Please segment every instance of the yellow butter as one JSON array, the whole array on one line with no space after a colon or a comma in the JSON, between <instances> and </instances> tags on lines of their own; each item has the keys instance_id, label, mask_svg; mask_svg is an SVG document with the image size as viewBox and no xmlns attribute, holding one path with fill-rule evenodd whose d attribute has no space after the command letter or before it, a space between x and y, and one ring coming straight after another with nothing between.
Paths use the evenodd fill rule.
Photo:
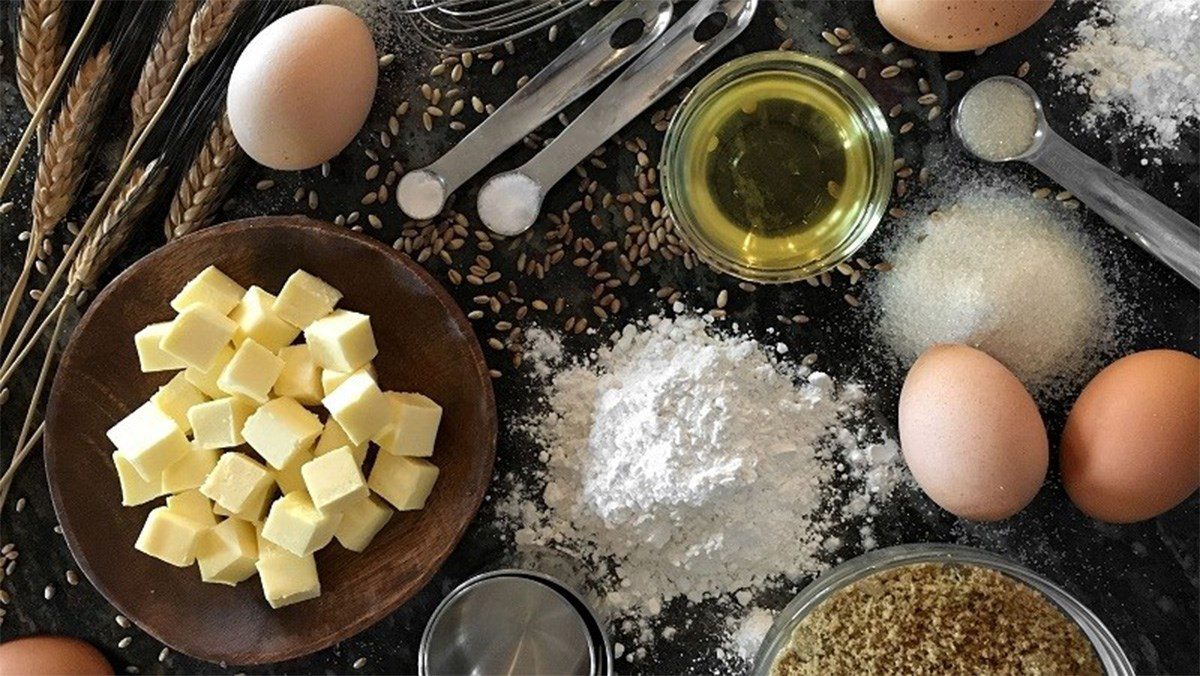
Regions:
<instances>
[{"instance_id":1,"label":"yellow butter","mask_svg":"<svg viewBox=\"0 0 1200 676\"><path fill-rule=\"evenodd\" d=\"M170 511L190 519L206 527L217 525L217 519L212 510L212 502L196 489L190 489L168 497L166 501L166 506Z\"/></svg>"},{"instance_id":2,"label":"yellow butter","mask_svg":"<svg viewBox=\"0 0 1200 676\"><path fill-rule=\"evenodd\" d=\"M274 477L265 467L242 453L226 452L221 455L216 465L200 487L200 492L213 501L228 513L250 521L259 520L275 487Z\"/></svg>"},{"instance_id":3,"label":"yellow butter","mask_svg":"<svg viewBox=\"0 0 1200 676\"><path fill-rule=\"evenodd\" d=\"M333 418L337 421L354 444L364 443L381 430L388 420L389 410L387 400L373 378L362 370L350 376L332 393L326 396L322 402Z\"/></svg>"},{"instance_id":4,"label":"yellow butter","mask_svg":"<svg viewBox=\"0 0 1200 676\"><path fill-rule=\"evenodd\" d=\"M354 444L341 426L335 419L331 418L327 422L323 432L317 442L314 452L314 456L320 456L337 449L344 447L349 447L357 464L361 468L365 460L368 448L368 442L363 442L359 444Z\"/></svg>"},{"instance_id":5,"label":"yellow butter","mask_svg":"<svg viewBox=\"0 0 1200 676\"><path fill-rule=\"evenodd\" d=\"M301 490L292 492L276 500L272 505L262 528L262 537L296 556L308 555L328 545L332 539L341 518L340 514L324 513L317 509L307 492Z\"/></svg>"},{"instance_id":6,"label":"yellow butter","mask_svg":"<svg viewBox=\"0 0 1200 676\"><path fill-rule=\"evenodd\" d=\"M378 351L368 315L344 310L337 310L311 323L304 331L305 339L315 362L323 368L343 372L353 372L363 367L377 355Z\"/></svg>"},{"instance_id":7,"label":"yellow butter","mask_svg":"<svg viewBox=\"0 0 1200 676\"><path fill-rule=\"evenodd\" d=\"M291 397L306 406L314 406L320 403L323 393L321 381L321 369L313 360L308 346L303 344L284 347L277 354L285 363L274 385L274 393L278 396Z\"/></svg>"},{"instance_id":8,"label":"yellow butter","mask_svg":"<svg viewBox=\"0 0 1200 676\"><path fill-rule=\"evenodd\" d=\"M341 292L314 275L299 269L289 277L280 292L272 307L277 316L296 327L303 329L316 320L330 313L342 296Z\"/></svg>"},{"instance_id":9,"label":"yellow butter","mask_svg":"<svg viewBox=\"0 0 1200 676\"><path fill-rule=\"evenodd\" d=\"M271 543L260 535L258 546L259 557L256 565L264 595L271 607L275 609L314 598L320 595L321 590L315 560L311 554L306 556L297 556Z\"/></svg>"},{"instance_id":10,"label":"yellow butter","mask_svg":"<svg viewBox=\"0 0 1200 676\"><path fill-rule=\"evenodd\" d=\"M186 454L163 471L161 482L164 491L174 493L195 489L201 486L207 476L215 467L220 455L219 451L215 449L198 448L193 440L191 449Z\"/></svg>"},{"instance_id":11,"label":"yellow butter","mask_svg":"<svg viewBox=\"0 0 1200 676\"><path fill-rule=\"evenodd\" d=\"M206 372L212 368L222 351L230 343L237 325L225 315L204 304L193 304L184 309L175 319L162 337L160 345L165 352L183 361L186 365Z\"/></svg>"},{"instance_id":12,"label":"yellow butter","mask_svg":"<svg viewBox=\"0 0 1200 676\"><path fill-rule=\"evenodd\" d=\"M155 372L185 368L187 363L163 350L160 345L162 338L170 328L171 321L151 324L135 334L135 344L141 372Z\"/></svg>"},{"instance_id":13,"label":"yellow butter","mask_svg":"<svg viewBox=\"0 0 1200 676\"><path fill-rule=\"evenodd\" d=\"M197 447L206 449L231 448L245 443L242 433L245 422L256 409L255 404L236 396L228 396L193 406L188 412L188 418L194 433L194 443Z\"/></svg>"},{"instance_id":14,"label":"yellow butter","mask_svg":"<svg viewBox=\"0 0 1200 676\"><path fill-rule=\"evenodd\" d=\"M180 372L164 385L151 397L151 401L162 411L171 417L184 434L190 432L192 427L187 415L188 410L194 406L207 401L207 396L187 380L184 373Z\"/></svg>"},{"instance_id":15,"label":"yellow butter","mask_svg":"<svg viewBox=\"0 0 1200 676\"><path fill-rule=\"evenodd\" d=\"M158 507L151 511L134 545L137 550L175 566L182 567L190 566L194 561L196 545L200 535L206 529L204 525L170 510L166 507Z\"/></svg>"},{"instance_id":16,"label":"yellow butter","mask_svg":"<svg viewBox=\"0 0 1200 676\"><path fill-rule=\"evenodd\" d=\"M387 392L386 396L389 406L389 415L387 425L372 438L383 451L397 455L420 457L432 457L443 408L425 396L415 393L405 393Z\"/></svg>"},{"instance_id":17,"label":"yellow butter","mask_svg":"<svg viewBox=\"0 0 1200 676\"><path fill-rule=\"evenodd\" d=\"M210 583L218 583L233 586L255 575L258 556L257 534L253 525L239 519L225 519L202 534L197 545L196 558L200 570L202 581Z\"/></svg>"},{"instance_id":18,"label":"yellow butter","mask_svg":"<svg viewBox=\"0 0 1200 676\"><path fill-rule=\"evenodd\" d=\"M261 404L268 402L271 389L284 368L284 361L270 350L260 344L252 338L247 338L235 351L234 355L218 377L217 384L223 391L242 396Z\"/></svg>"},{"instance_id":19,"label":"yellow butter","mask_svg":"<svg viewBox=\"0 0 1200 676\"><path fill-rule=\"evenodd\" d=\"M330 394L341 384L355 372L345 372L326 369L322 369L321 374L321 384L324 395ZM369 374L378 383L378 377L376 369L372 363L367 363L361 370Z\"/></svg>"},{"instance_id":20,"label":"yellow butter","mask_svg":"<svg viewBox=\"0 0 1200 676\"><path fill-rule=\"evenodd\" d=\"M219 387L217 380L220 375L233 356L235 351L232 346L225 346L218 354L211 367L204 369L189 367L184 371L185 378L193 385L212 399L218 399L231 395Z\"/></svg>"},{"instance_id":21,"label":"yellow butter","mask_svg":"<svg viewBox=\"0 0 1200 676\"><path fill-rule=\"evenodd\" d=\"M287 494L299 490L306 490L301 471L302 466L313 459L313 455L306 451L300 451L285 467L274 472L276 481L282 493Z\"/></svg>"},{"instance_id":22,"label":"yellow butter","mask_svg":"<svg viewBox=\"0 0 1200 676\"><path fill-rule=\"evenodd\" d=\"M246 290L214 266L209 266L187 283L170 303L171 307L178 312L184 311L187 307L197 304L206 305L222 315L226 315L237 305L244 294Z\"/></svg>"},{"instance_id":23,"label":"yellow butter","mask_svg":"<svg viewBox=\"0 0 1200 676\"><path fill-rule=\"evenodd\" d=\"M248 338L252 339L271 350L276 351L292 343L299 334L300 329L281 319L273 309L276 297L257 286L251 286L229 316L237 325L233 340L239 345Z\"/></svg>"},{"instance_id":24,"label":"yellow butter","mask_svg":"<svg viewBox=\"0 0 1200 676\"><path fill-rule=\"evenodd\" d=\"M107 436L144 479L152 481L159 480L164 470L191 449L186 437L172 418L148 401L108 430Z\"/></svg>"},{"instance_id":25,"label":"yellow butter","mask_svg":"<svg viewBox=\"0 0 1200 676\"><path fill-rule=\"evenodd\" d=\"M423 509L439 474L439 469L431 463L422 459L383 453L378 453L368 481L369 488L401 511Z\"/></svg>"},{"instance_id":26,"label":"yellow butter","mask_svg":"<svg viewBox=\"0 0 1200 676\"><path fill-rule=\"evenodd\" d=\"M351 551L362 552L391 518L393 510L375 496L368 495L352 504L342 512L342 519L334 535L341 545Z\"/></svg>"},{"instance_id":27,"label":"yellow butter","mask_svg":"<svg viewBox=\"0 0 1200 676\"><path fill-rule=\"evenodd\" d=\"M305 409L292 398L282 397L270 401L259 408L247 420L243 428L243 436L248 444L276 470L286 466L302 451L308 450L324 428L318 417Z\"/></svg>"},{"instance_id":28,"label":"yellow butter","mask_svg":"<svg viewBox=\"0 0 1200 676\"><path fill-rule=\"evenodd\" d=\"M133 506L143 504L167 493L163 488L161 478L157 477L151 480L144 479L127 459L119 451L112 454L112 460L117 471L122 494L122 506Z\"/></svg>"},{"instance_id":29,"label":"yellow butter","mask_svg":"<svg viewBox=\"0 0 1200 676\"><path fill-rule=\"evenodd\" d=\"M349 447L343 447L324 454L304 464L301 469L304 485L314 505L324 513L341 513L352 504L368 496L369 492L358 463Z\"/></svg>"}]
</instances>

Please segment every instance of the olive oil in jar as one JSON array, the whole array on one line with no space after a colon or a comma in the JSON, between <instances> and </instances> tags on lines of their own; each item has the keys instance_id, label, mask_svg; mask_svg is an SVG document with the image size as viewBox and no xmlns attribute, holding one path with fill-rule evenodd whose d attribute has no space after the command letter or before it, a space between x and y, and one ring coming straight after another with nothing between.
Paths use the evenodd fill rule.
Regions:
<instances>
[{"instance_id":1,"label":"olive oil in jar","mask_svg":"<svg viewBox=\"0 0 1200 676\"><path fill-rule=\"evenodd\" d=\"M686 160L680 176L681 196L707 245L722 257L758 270L785 270L799 268L837 252L852 237L861 215L873 199L871 143L853 104L827 84L801 72L762 71L730 83L709 97L695 112L682 135Z\"/></svg>"}]
</instances>

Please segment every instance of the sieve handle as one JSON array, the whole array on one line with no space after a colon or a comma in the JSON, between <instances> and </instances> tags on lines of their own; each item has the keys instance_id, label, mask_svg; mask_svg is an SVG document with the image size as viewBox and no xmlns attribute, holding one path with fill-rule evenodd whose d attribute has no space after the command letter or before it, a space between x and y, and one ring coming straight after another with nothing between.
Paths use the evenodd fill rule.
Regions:
<instances>
[{"instance_id":1,"label":"sieve handle","mask_svg":"<svg viewBox=\"0 0 1200 676\"><path fill-rule=\"evenodd\" d=\"M1049 129L1043 129L1044 136L1038 148L1025 160L1064 187L1104 219L1183 277L1195 287L1200 289L1200 227L1192 223L1130 182L1093 159Z\"/></svg>"}]
</instances>

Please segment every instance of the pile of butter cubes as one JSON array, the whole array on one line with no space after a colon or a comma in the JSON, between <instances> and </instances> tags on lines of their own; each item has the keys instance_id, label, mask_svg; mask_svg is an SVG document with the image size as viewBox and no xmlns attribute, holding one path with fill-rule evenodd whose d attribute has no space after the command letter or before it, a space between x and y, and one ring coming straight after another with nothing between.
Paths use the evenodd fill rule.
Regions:
<instances>
[{"instance_id":1,"label":"pile of butter cubes","mask_svg":"<svg viewBox=\"0 0 1200 676\"><path fill-rule=\"evenodd\" d=\"M187 567L197 562L204 582L235 585L258 573L266 600L276 608L319 596L320 584L313 554L336 538L344 548L361 553L390 519L393 510L423 509L440 470L430 462L443 409L422 394L381 391L372 362L378 351L368 315L335 308L343 294L319 278L300 269L289 277L277 297L254 285L246 289L213 266L187 283L169 305L178 313L172 321L149 325L134 336L142 372L180 371L144 404L108 430L125 506L139 505L166 495L166 505L152 509L134 547L174 566ZM319 406L329 411L327 422L308 408ZM371 441L378 447L372 462L367 461ZM364 478L364 464L370 464L369 478Z\"/></svg>"}]
</instances>

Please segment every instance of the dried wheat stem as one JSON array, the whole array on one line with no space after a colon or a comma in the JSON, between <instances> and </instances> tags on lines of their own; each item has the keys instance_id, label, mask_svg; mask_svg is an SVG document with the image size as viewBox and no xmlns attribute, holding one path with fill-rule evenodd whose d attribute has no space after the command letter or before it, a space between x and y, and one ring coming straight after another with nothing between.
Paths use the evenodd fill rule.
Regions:
<instances>
[{"instance_id":1,"label":"dried wheat stem","mask_svg":"<svg viewBox=\"0 0 1200 676\"><path fill-rule=\"evenodd\" d=\"M191 22L187 51L189 64L196 63L219 43L231 24L243 0L206 0L196 12Z\"/></svg>"},{"instance_id":2,"label":"dried wheat stem","mask_svg":"<svg viewBox=\"0 0 1200 676\"><path fill-rule=\"evenodd\" d=\"M162 104L172 84L182 68L186 54L192 17L195 11L196 0L175 0L159 31L140 76L131 100L132 124L129 145L138 137L148 121Z\"/></svg>"},{"instance_id":3,"label":"dried wheat stem","mask_svg":"<svg viewBox=\"0 0 1200 676\"><path fill-rule=\"evenodd\" d=\"M180 184L172 201L164 229L168 239L177 238L207 225L219 207L227 189L232 165L240 155L240 149L235 140L226 114L222 113L221 117L212 127L204 143Z\"/></svg>"},{"instance_id":4,"label":"dried wheat stem","mask_svg":"<svg viewBox=\"0 0 1200 676\"><path fill-rule=\"evenodd\" d=\"M70 270L68 296L76 295L80 290L93 288L99 276L125 244L145 209L152 200L157 178L154 165L155 161L146 166L136 168L130 173L126 187L113 199L105 216L99 227L90 234Z\"/></svg>"},{"instance_id":5,"label":"dried wheat stem","mask_svg":"<svg viewBox=\"0 0 1200 676\"><path fill-rule=\"evenodd\" d=\"M28 110L34 112L47 91L63 58L65 47L63 41L65 5L64 0L24 0L21 5L16 50L16 64L18 89Z\"/></svg>"},{"instance_id":6,"label":"dried wheat stem","mask_svg":"<svg viewBox=\"0 0 1200 676\"><path fill-rule=\"evenodd\" d=\"M26 342L20 351L14 350L9 356L9 360L4 362L0 369L0 388L6 386L21 364L32 351L36 344L36 340L31 340ZM59 314L65 311L69 298L63 295L38 327L34 336L42 336L47 329L51 321L55 320Z\"/></svg>"}]
</instances>

